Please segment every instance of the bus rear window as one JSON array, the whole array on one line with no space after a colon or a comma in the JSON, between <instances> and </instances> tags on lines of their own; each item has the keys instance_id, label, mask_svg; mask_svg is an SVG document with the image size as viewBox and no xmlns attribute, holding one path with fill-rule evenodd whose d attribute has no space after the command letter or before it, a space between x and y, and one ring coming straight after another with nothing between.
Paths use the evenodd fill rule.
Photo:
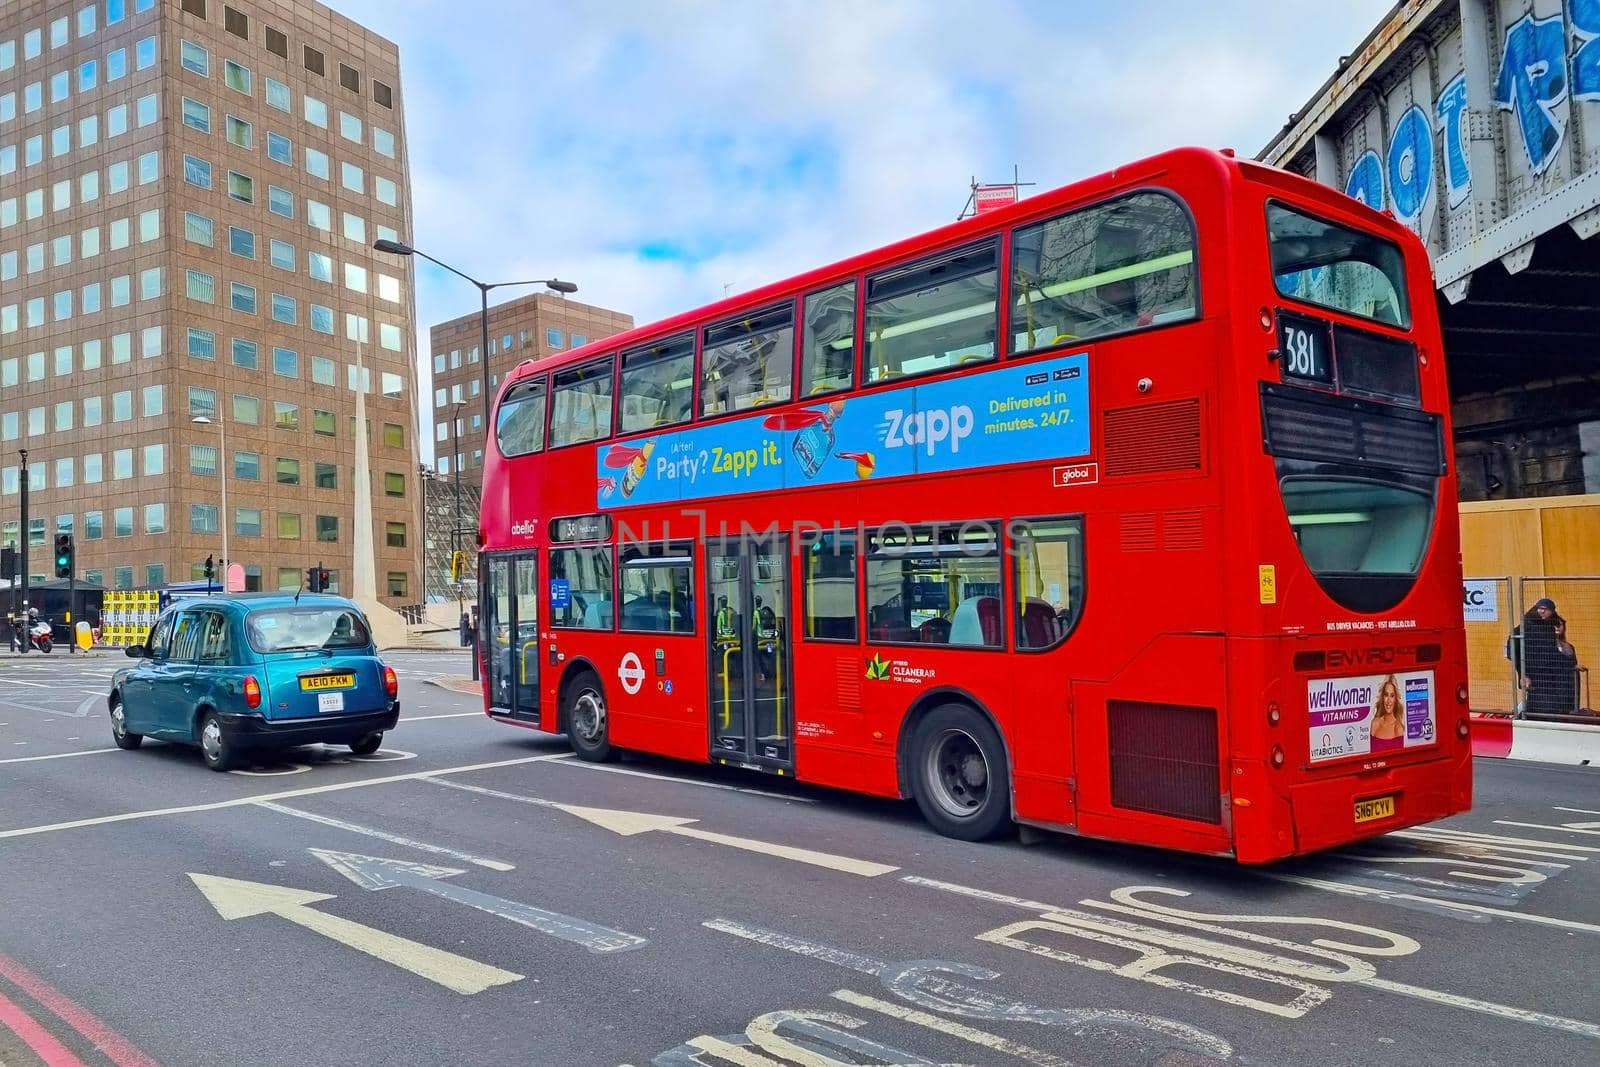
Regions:
<instances>
[{"instance_id":1,"label":"bus rear window","mask_svg":"<svg viewBox=\"0 0 1600 1067\"><path fill-rule=\"evenodd\" d=\"M1277 291L1286 296L1400 328L1410 327L1403 259L1399 246L1377 236L1318 219L1276 203L1267 204L1267 219L1272 268Z\"/></svg>"},{"instance_id":2,"label":"bus rear window","mask_svg":"<svg viewBox=\"0 0 1600 1067\"><path fill-rule=\"evenodd\" d=\"M1363 575L1415 575L1420 566L1432 526L1433 501L1430 495L1414 488L1385 481L1339 477L1294 477L1283 480L1282 493L1292 530L1309 567L1320 577Z\"/></svg>"},{"instance_id":3,"label":"bus rear window","mask_svg":"<svg viewBox=\"0 0 1600 1067\"><path fill-rule=\"evenodd\" d=\"M501 403L496 415L496 436L498 445L503 455L512 457L530 454L542 450L544 437L546 400L544 379L516 385Z\"/></svg>"}]
</instances>

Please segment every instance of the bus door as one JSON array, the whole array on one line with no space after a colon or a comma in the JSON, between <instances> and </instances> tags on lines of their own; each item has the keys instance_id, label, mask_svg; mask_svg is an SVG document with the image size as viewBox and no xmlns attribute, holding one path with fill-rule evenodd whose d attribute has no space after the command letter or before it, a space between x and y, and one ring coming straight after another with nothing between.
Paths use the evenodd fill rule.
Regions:
<instances>
[{"instance_id":1,"label":"bus door","mask_svg":"<svg viewBox=\"0 0 1600 1067\"><path fill-rule=\"evenodd\" d=\"M779 537L774 541L754 539L708 544L707 558L710 695L711 757L725 761L792 765L793 708L790 681L791 630L789 617L787 538Z\"/></svg>"},{"instance_id":2,"label":"bus door","mask_svg":"<svg viewBox=\"0 0 1600 1067\"><path fill-rule=\"evenodd\" d=\"M486 644L490 705L494 713L520 721L537 722L539 717L537 619L538 590L536 557L531 555L489 557L484 569L485 588L482 602L486 610L481 633Z\"/></svg>"}]
</instances>

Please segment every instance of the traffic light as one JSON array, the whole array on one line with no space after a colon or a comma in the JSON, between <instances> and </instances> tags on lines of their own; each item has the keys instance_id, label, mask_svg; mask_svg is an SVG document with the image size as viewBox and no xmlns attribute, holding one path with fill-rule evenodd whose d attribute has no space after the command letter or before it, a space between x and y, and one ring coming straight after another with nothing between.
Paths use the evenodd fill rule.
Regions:
<instances>
[{"instance_id":1,"label":"traffic light","mask_svg":"<svg viewBox=\"0 0 1600 1067\"><path fill-rule=\"evenodd\" d=\"M73 574L73 536L69 533L56 533L55 538L55 573L57 578L71 578Z\"/></svg>"},{"instance_id":2,"label":"traffic light","mask_svg":"<svg viewBox=\"0 0 1600 1067\"><path fill-rule=\"evenodd\" d=\"M326 592L330 584L330 573L328 569L322 568L318 568L318 592Z\"/></svg>"},{"instance_id":3,"label":"traffic light","mask_svg":"<svg viewBox=\"0 0 1600 1067\"><path fill-rule=\"evenodd\" d=\"M451 561L451 582L460 582L464 567L465 553L459 549L452 552Z\"/></svg>"},{"instance_id":4,"label":"traffic light","mask_svg":"<svg viewBox=\"0 0 1600 1067\"><path fill-rule=\"evenodd\" d=\"M312 566L307 568L306 575L306 591L314 593L321 591L318 584L319 579L321 572L319 567Z\"/></svg>"},{"instance_id":5,"label":"traffic light","mask_svg":"<svg viewBox=\"0 0 1600 1067\"><path fill-rule=\"evenodd\" d=\"M11 546L0 547L0 578L10 581L18 577L17 550Z\"/></svg>"},{"instance_id":6,"label":"traffic light","mask_svg":"<svg viewBox=\"0 0 1600 1067\"><path fill-rule=\"evenodd\" d=\"M213 579L216 571L214 555L208 554L204 562L204 577L209 581Z\"/></svg>"}]
</instances>

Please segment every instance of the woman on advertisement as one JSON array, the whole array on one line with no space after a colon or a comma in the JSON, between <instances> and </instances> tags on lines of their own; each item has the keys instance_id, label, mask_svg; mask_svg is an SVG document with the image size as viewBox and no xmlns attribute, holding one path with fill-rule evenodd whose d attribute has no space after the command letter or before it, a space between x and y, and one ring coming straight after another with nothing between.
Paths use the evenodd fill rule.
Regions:
<instances>
[{"instance_id":1,"label":"woman on advertisement","mask_svg":"<svg viewBox=\"0 0 1600 1067\"><path fill-rule=\"evenodd\" d=\"M1405 730L1403 707L1396 678L1392 674L1381 684L1373 709L1373 716L1370 730L1371 742L1371 751L1376 752L1400 748L1404 746Z\"/></svg>"}]
</instances>

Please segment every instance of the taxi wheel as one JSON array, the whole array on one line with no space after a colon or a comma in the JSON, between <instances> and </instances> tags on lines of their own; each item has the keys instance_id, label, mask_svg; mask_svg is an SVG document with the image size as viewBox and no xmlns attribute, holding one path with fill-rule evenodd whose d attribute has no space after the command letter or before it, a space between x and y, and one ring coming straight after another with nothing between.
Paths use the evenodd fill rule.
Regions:
<instances>
[{"instance_id":1,"label":"taxi wheel","mask_svg":"<svg viewBox=\"0 0 1600 1067\"><path fill-rule=\"evenodd\" d=\"M202 715L199 725L198 735L202 757L206 765L213 771L224 772L232 769L237 761L235 750L215 713L208 711Z\"/></svg>"},{"instance_id":2,"label":"taxi wheel","mask_svg":"<svg viewBox=\"0 0 1600 1067\"><path fill-rule=\"evenodd\" d=\"M125 750L131 750L139 748L145 736L129 731L126 724L125 712L120 697L113 697L110 708L111 727L114 741L118 748Z\"/></svg>"},{"instance_id":3,"label":"taxi wheel","mask_svg":"<svg viewBox=\"0 0 1600 1067\"><path fill-rule=\"evenodd\" d=\"M381 746L384 736L382 732L373 732L350 744L349 747L352 753L359 756L366 756L371 755L378 751Z\"/></svg>"},{"instance_id":4,"label":"taxi wheel","mask_svg":"<svg viewBox=\"0 0 1600 1067\"><path fill-rule=\"evenodd\" d=\"M566 688L563 700L563 717L569 742L578 758L591 762L603 762L611 756L612 748L609 738L609 725L605 695L597 676L586 670L573 678Z\"/></svg>"}]
</instances>

